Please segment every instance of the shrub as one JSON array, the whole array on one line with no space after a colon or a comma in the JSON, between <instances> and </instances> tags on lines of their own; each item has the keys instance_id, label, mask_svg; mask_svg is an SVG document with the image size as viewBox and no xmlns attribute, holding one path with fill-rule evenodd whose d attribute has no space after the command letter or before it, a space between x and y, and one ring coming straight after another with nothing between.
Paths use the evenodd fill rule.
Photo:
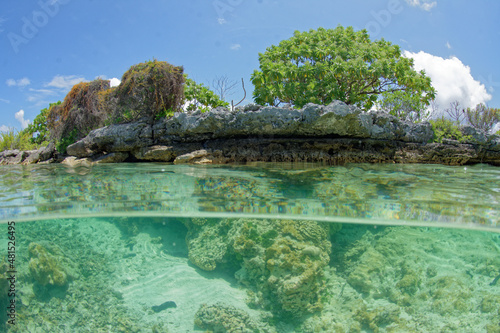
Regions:
<instances>
[{"instance_id":1,"label":"shrub","mask_svg":"<svg viewBox=\"0 0 500 333\"><path fill-rule=\"evenodd\" d=\"M112 122L128 122L140 119L144 119L151 122L170 113L181 109L184 98L184 84L185 78L183 74L183 68L174 66L164 61L153 60L132 66L123 76L120 85L108 93L102 93L100 98L101 102L106 106L112 118Z\"/></svg>"},{"instance_id":2,"label":"shrub","mask_svg":"<svg viewBox=\"0 0 500 333\"><path fill-rule=\"evenodd\" d=\"M385 92L382 94L382 98L378 105L378 109L386 112L404 121L418 122L429 119L430 112L426 111L426 106L422 99L417 96L407 92L401 91L397 91L392 93Z\"/></svg>"},{"instance_id":3,"label":"shrub","mask_svg":"<svg viewBox=\"0 0 500 333\"><path fill-rule=\"evenodd\" d=\"M219 96L207 87L202 84L197 84L193 79L186 78L184 93L185 95L185 100L188 104L185 110L192 111L199 109L203 112L208 111L213 108L219 107L220 106L225 107L229 107L229 103L226 102L220 99Z\"/></svg>"},{"instance_id":4,"label":"shrub","mask_svg":"<svg viewBox=\"0 0 500 333\"><path fill-rule=\"evenodd\" d=\"M500 121L500 109L496 109L487 107L486 105L481 103L474 108L467 108L465 115L467 120L469 124L475 128L483 131L488 132L494 127L496 123Z\"/></svg>"},{"instance_id":5,"label":"shrub","mask_svg":"<svg viewBox=\"0 0 500 333\"><path fill-rule=\"evenodd\" d=\"M366 30L356 31L351 27L345 28L339 26L335 29L320 29L307 32L295 32L293 37L267 49L264 54L259 54L260 71L254 71L251 80L255 87L254 98L256 103L276 106L282 103L290 103L299 108L310 102L318 104L330 104L334 99L369 110L378 99L380 94L404 91L418 97L426 106L435 96L435 91L431 85L431 80L422 72L416 72L413 68L413 60L402 56L399 47L385 40L371 41Z\"/></svg>"},{"instance_id":6,"label":"shrub","mask_svg":"<svg viewBox=\"0 0 500 333\"><path fill-rule=\"evenodd\" d=\"M51 109L61 104L61 101L54 103L50 103L48 108L42 109L40 113L34 119L33 123L29 124L26 130L31 136L31 142L38 145L42 145L48 141L50 136L49 130L47 126L47 122L48 122L47 118L49 114Z\"/></svg>"},{"instance_id":7,"label":"shrub","mask_svg":"<svg viewBox=\"0 0 500 333\"><path fill-rule=\"evenodd\" d=\"M109 89L109 81L100 79L89 82L84 82L76 84L67 95L61 104L51 107L47 116L47 124L50 134L50 138L58 142L64 140L66 144L70 140L74 142L86 136L92 130L103 126L105 121L108 117L107 110L100 107L98 95L100 91Z\"/></svg>"},{"instance_id":8,"label":"shrub","mask_svg":"<svg viewBox=\"0 0 500 333\"><path fill-rule=\"evenodd\" d=\"M465 136L461 131L458 123L442 117L434 120L430 120L431 125L434 132L434 137L433 141L441 143L443 139L447 139L458 140L459 142L463 142L471 140L473 138L470 136Z\"/></svg>"},{"instance_id":9,"label":"shrub","mask_svg":"<svg viewBox=\"0 0 500 333\"><path fill-rule=\"evenodd\" d=\"M37 144L32 143L30 139L31 137L29 133L25 130L21 131L17 131L14 129L9 129L8 131L0 133L0 151L16 149L23 150L30 150L38 148Z\"/></svg>"}]
</instances>

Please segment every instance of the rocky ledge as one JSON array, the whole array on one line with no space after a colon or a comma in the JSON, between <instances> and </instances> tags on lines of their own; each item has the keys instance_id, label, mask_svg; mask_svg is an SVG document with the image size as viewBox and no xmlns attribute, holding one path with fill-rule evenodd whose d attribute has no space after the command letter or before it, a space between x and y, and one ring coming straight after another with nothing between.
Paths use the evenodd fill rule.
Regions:
<instances>
[{"instance_id":1,"label":"rocky ledge","mask_svg":"<svg viewBox=\"0 0 500 333\"><path fill-rule=\"evenodd\" d=\"M447 140L443 143L431 143L434 135L430 124L426 122L416 124L405 122L383 112L363 112L359 109L338 101L326 106L310 104L299 110L295 109L251 105L231 111L221 108L215 109L210 112L176 113L173 117L161 120L152 124L145 121L112 125L91 131L88 136L68 147L67 151L70 156L64 162L70 164L84 164L144 161L206 164L262 161L279 162L323 162L329 164L360 163L435 163L451 165L486 163L500 166L500 137L495 135L489 136L470 127L463 128L464 134L469 135L471 141L463 143L453 140ZM16 163L23 163L22 158L16 158Z\"/></svg>"}]
</instances>

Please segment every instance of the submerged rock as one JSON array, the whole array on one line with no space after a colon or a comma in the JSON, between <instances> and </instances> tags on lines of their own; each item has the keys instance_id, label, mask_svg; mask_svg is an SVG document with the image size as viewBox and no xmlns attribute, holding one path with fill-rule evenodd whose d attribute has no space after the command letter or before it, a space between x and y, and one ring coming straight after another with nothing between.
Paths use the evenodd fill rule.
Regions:
<instances>
[{"instance_id":1,"label":"submerged rock","mask_svg":"<svg viewBox=\"0 0 500 333\"><path fill-rule=\"evenodd\" d=\"M261 323L257 322L250 317L245 311L238 309L233 306L217 303L218 304L211 305L203 304L196 313L194 323L199 327L215 333L244 333L267 332L269 333L277 331Z\"/></svg>"},{"instance_id":2,"label":"submerged rock","mask_svg":"<svg viewBox=\"0 0 500 333\"><path fill-rule=\"evenodd\" d=\"M204 270L213 270L220 264L228 265L236 270L235 276L243 284L250 288L255 296L252 302L281 315L296 315L301 316L321 309L321 293L324 287L323 270L328 265L331 246L329 239L329 226L312 221L270 220L208 220L194 219L187 224L189 231L186 238L191 262Z\"/></svg>"},{"instance_id":3,"label":"submerged rock","mask_svg":"<svg viewBox=\"0 0 500 333\"><path fill-rule=\"evenodd\" d=\"M68 275L64 268L63 262L61 258L49 252L46 248L39 244L30 242L29 247L30 258L29 265L30 274L36 282L42 286L50 285L53 286L65 286L68 282Z\"/></svg>"}]
</instances>

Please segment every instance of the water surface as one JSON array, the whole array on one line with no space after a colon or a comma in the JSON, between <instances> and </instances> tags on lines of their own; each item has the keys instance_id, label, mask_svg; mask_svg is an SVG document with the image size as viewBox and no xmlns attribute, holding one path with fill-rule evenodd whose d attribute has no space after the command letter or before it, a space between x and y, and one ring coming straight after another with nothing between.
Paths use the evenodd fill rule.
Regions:
<instances>
[{"instance_id":1,"label":"water surface","mask_svg":"<svg viewBox=\"0 0 500 333\"><path fill-rule=\"evenodd\" d=\"M178 166L159 164L116 164L72 169L62 165L0 167L0 217L2 222L16 221L16 325L7 325L2 329L12 332L248 332L498 332L500 313L500 193L500 170L486 165L451 167L428 165L351 165L335 167L315 165L265 164L229 166ZM6 253L9 238L7 223L2 223L0 234L0 249ZM5 255L0 270L0 287L4 285L8 267ZM3 292L0 301L3 309L10 299Z\"/></svg>"}]
</instances>

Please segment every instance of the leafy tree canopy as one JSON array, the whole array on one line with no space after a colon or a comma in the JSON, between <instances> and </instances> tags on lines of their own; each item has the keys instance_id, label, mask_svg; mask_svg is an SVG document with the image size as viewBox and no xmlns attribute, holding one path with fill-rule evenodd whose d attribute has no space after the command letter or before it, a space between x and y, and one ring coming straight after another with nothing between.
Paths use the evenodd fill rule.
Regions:
<instances>
[{"instance_id":1,"label":"leafy tree canopy","mask_svg":"<svg viewBox=\"0 0 500 333\"><path fill-rule=\"evenodd\" d=\"M413 60L402 56L399 47L383 39L372 42L366 30L356 31L351 27L338 26L335 30L321 28L307 32L295 32L293 37L267 49L265 53L259 55L260 71L255 70L251 78L254 87L254 99L259 104L276 106L282 103L290 103L300 108L307 103L328 104L335 100L340 100L348 104L356 105L366 110L370 109L382 93L390 93L403 91L419 97L424 104L428 105L435 96L435 92L431 85L431 81L423 71L418 72L413 69Z\"/></svg>"},{"instance_id":2,"label":"leafy tree canopy","mask_svg":"<svg viewBox=\"0 0 500 333\"><path fill-rule=\"evenodd\" d=\"M229 107L229 103L226 102L220 99L219 96L207 87L200 83L200 85L193 80L188 78L186 74L185 88L184 86L185 101L191 103L185 108L189 111L193 111L198 109L204 112L208 111L212 109L220 106L225 107Z\"/></svg>"}]
</instances>

